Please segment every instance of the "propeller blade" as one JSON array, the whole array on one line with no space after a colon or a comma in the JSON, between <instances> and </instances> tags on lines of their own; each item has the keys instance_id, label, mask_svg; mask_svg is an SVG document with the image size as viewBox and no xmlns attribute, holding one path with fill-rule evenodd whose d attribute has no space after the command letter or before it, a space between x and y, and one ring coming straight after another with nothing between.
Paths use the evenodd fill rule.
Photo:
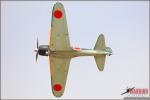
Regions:
<instances>
[{"instance_id":1,"label":"propeller blade","mask_svg":"<svg viewBox=\"0 0 150 100\"><path fill-rule=\"evenodd\" d=\"M38 38L37 39L37 49L39 47Z\"/></svg>"},{"instance_id":2,"label":"propeller blade","mask_svg":"<svg viewBox=\"0 0 150 100\"><path fill-rule=\"evenodd\" d=\"M37 50L36 57L36 62L38 58L38 52Z\"/></svg>"},{"instance_id":3,"label":"propeller blade","mask_svg":"<svg viewBox=\"0 0 150 100\"><path fill-rule=\"evenodd\" d=\"M37 61L39 53L39 47L38 36L37 38L37 42L36 46L37 48L33 50L36 52L36 61Z\"/></svg>"}]
</instances>

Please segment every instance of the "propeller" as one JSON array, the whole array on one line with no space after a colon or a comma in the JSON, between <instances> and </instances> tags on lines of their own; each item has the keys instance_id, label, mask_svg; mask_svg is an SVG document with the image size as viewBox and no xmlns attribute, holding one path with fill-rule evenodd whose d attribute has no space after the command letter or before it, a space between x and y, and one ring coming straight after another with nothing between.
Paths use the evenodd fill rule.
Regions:
<instances>
[{"instance_id":1,"label":"propeller","mask_svg":"<svg viewBox=\"0 0 150 100\"><path fill-rule=\"evenodd\" d=\"M36 60L37 62L39 52L39 48L38 37L37 40L36 49L33 50L36 52Z\"/></svg>"}]
</instances>

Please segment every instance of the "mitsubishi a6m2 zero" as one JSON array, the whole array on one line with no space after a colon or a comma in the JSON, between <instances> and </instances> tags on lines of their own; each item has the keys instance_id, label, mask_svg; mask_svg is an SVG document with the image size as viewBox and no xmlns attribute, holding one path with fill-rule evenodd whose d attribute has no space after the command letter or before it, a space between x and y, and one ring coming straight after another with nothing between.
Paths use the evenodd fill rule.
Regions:
<instances>
[{"instance_id":1,"label":"mitsubishi a6m2 zero","mask_svg":"<svg viewBox=\"0 0 150 100\"><path fill-rule=\"evenodd\" d=\"M103 72L106 55L110 55L109 56L113 53L112 52L111 48L107 47L105 47L105 41L104 36L102 33L98 38L98 39L94 48L94 50L86 49L75 48L71 48L69 38L67 24L65 12L63 5L60 3L56 3L53 8L52 14L52 18L50 36L50 40L49 45L42 45L38 46L38 39L37 42L37 49L35 50L36 52L36 61L38 57L38 55L44 56L48 56L49 57L50 65L51 83L52 89L54 96L59 97L63 95L66 83L67 76L69 67L69 64L72 58L80 56L94 56L95 60L99 70Z\"/></svg>"}]
</instances>

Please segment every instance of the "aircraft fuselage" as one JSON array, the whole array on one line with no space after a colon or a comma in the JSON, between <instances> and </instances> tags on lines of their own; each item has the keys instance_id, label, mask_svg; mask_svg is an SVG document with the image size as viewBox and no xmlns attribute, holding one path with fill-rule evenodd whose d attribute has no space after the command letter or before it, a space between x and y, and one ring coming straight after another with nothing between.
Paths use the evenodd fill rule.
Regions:
<instances>
[{"instance_id":1,"label":"aircraft fuselage","mask_svg":"<svg viewBox=\"0 0 150 100\"><path fill-rule=\"evenodd\" d=\"M61 57L59 56L68 57L72 57L85 56L96 56L104 54L109 54L109 52L105 50L94 50L90 49L88 50L71 50L67 51L69 50L65 51L51 51L50 56L56 56L54 57L58 56Z\"/></svg>"},{"instance_id":2,"label":"aircraft fuselage","mask_svg":"<svg viewBox=\"0 0 150 100\"><path fill-rule=\"evenodd\" d=\"M73 48L69 50L51 50L48 45L41 45L39 48L39 54L43 56L59 57L71 57L86 56L94 56L107 55L111 55L112 53L112 52L111 48L107 47L105 48L107 49L102 50L98 50L88 49L74 48Z\"/></svg>"}]
</instances>

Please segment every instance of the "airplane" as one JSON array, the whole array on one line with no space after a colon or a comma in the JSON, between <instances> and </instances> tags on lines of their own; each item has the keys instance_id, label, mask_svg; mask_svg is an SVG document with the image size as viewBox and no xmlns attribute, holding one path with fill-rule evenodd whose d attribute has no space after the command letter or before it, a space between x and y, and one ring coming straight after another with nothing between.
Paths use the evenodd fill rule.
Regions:
<instances>
[{"instance_id":1,"label":"airplane","mask_svg":"<svg viewBox=\"0 0 150 100\"><path fill-rule=\"evenodd\" d=\"M106 55L110 56L111 54L112 56L112 51L110 47L106 47L105 44L105 39L103 34L99 35L98 39L94 48L94 50L92 49L73 48L70 45L68 30L66 17L65 10L62 4L58 2L54 5L52 12L51 28L50 33L50 40L49 45L39 45L38 40L37 38L37 49L35 49L36 55L36 62L38 58L38 55L44 56L48 56L49 58L51 80L51 84L53 95L56 97L60 97L63 95L66 84L67 76L70 62L72 58L82 56L94 56L95 60L99 70L102 71L103 71L105 62Z\"/></svg>"}]
</instances>

